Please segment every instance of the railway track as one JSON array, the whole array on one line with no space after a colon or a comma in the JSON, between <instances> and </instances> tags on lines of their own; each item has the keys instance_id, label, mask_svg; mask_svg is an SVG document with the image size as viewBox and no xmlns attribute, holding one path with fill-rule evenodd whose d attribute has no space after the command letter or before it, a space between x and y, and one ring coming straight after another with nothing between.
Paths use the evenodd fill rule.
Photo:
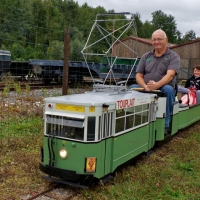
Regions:
<instances>
[{"instance_id":1,"label":"railway track","mask_svg":"<svg viewBox=\"0 0 200 200\"><path fill-rule=\"evenodd\" d=\"M18 87L21 90L27 90L27 86L29 87L28 90L46 89L62 88L63 86L63 85L55 83L52 83L48 85L45 85L41 82L36 83L32 83L22 82L24 83L16 84L13 83L9 84L4 84L0 83L0 90L1 92L6 91L10 92L11 91L16 91ZM93 84L93 79L89 78L85 78L82 83L67 84L69 88L75 88L73 89L80 88L78 89L84 88L88 86L94 85ZM103 80L101 79L94 79L96 83L103 83ZM113 80L107 80L106 83L108 83L113 84Z\"/></svg>"},{"instance_id":2,"label":"railway track","mask_svg":"<svg viewBox=\"0 0 200 200\"><path fill-rule=\"evenodd\" d=\"M44 85L40 83L36 84L37 83L33 84L29 84L25 83L27 84L21 84L17 85L21 88L19 89L26 89L28 84L30 90L43 89L47 89L60 88L63 86L61 85L56 84L54 85L55 84L49 85ZM9 89L9 91L15 91L16 89L15 85L13 84L8 85L0 84L0 91L4 91L7 86L7 89Z\"/></svg>"},{"instance_id":3,"label":"railway track","mask_svg":"<svg viewBox=\"0 0 200 200\"><path fill-rule=\"evenodd\" d=\"M30 195L27 195L27 196L26 200L48 200L46 199L51 200L68 200L73 199L71 198L77 195L77 193L73 192L68 189L63 187L63 185L59 184L57 184L41 192Z\"/></svg>"}]
</instances>

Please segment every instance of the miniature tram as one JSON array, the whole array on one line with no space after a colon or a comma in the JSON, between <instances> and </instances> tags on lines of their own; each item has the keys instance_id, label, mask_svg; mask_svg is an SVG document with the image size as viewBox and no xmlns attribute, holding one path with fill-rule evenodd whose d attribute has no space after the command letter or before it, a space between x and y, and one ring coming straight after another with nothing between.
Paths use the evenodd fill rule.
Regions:
<instances>
[{"instance_id":1,"label":"miniature tram","mask_svg":"<svg viewBox=\"0 0 200 200\"><path fill-rule=\"evenodd\" d=\"M153 91L149 92L132 90L128 90L125 81L116 83L116 85L107 85L103 83L98 83L94 81L93 90L82 94L67 95L58 97L50 97L45 99L44 120L44 142L41 148L41 161L39 165L40 170L48 175L41 175L45 179L66 184L77 187L86 188L89 180L95 179L100 180L104 183L113 178L113 174L119 166L133 159L139 155L144 153L148 153L153 149L157 142L161 142L173 137L178 131L200 120L200 101L195 105L192 106L180 104L178 100L174 103L168 135L165 135L166 95L159 91Z\"/></svg>"}]
</instances>

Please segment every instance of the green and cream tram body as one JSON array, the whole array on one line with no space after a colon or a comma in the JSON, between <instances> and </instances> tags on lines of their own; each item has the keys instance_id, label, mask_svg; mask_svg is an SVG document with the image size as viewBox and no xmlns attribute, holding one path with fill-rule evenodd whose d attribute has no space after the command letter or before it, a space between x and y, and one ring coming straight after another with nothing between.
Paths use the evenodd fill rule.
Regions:
<instances>
[{"instance_id":1,"label":"green and cream tram body","mask_svg":"<svg viewBox=\"0 0 200 200\"><path fill-rule=\"evenodd\" d=\"M178 100L174 105L170 127L169 135L165 137L164 128L165 120L166 98L164 93L159 92L147 93L130 90L126 90L124 86L118 86L94 85L94 92L87 92L83 94L79 94L56 97L50 97L45 99L44 126L44 144L42 148L42 161L40 164L40 169L50 176L44 178L51 180L81 187L80 181L90 178L95 178L105 180L113 174L117 167L143 153L148 152L153 148L157 141L162 141L167 137L176 134L178 130L186 127L200 119L199 113L200 109L200 104L190 107L188 105L180 106Z\"/></svg>"},{"instance_id":2,"label":"green and cream tram body","mask_svg":"<svg viewBox=\"0 0 200 200\"><path fill-rule=\"evenodd\" d=\"M106 87L97 85L93 92L88 92L83 94L69 95L59 97L45 98L45 111L44 120L45 120L43 156L43 162L40 166L41 170L53 176L59 176L62 180L77 181L80 176L91 176L100 179L112 173L120 165L140 154L147 151L152 148L155 142L155 135L153 135L156 125L157 95L142 93L135 91L128 91L123 87L118 86Z\"/></svg>"}]
</instances>

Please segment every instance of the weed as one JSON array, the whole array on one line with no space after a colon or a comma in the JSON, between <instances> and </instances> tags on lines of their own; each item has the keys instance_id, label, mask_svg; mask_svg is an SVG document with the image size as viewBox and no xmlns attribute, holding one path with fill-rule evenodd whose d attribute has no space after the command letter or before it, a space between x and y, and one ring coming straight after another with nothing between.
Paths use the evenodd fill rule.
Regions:
<instances>
[{"instance_id":1,"label":"weed","mask_svg":"<svg viewBox=\"0 0 200 200\"><path fill-rule=\"evenodd\" d=\"M190 163L178 163L177 168L178 166L178 169L185 171L189 174L192 174L194 170L193 165Z\"/></svg>"},{"instance_id":2,"label":"weed","mask_svg":"<svg viewBox=\"0 0 200 200\"><path fill-rule=\"evenodd\" d=\"M3 97L7 97L7 93L9 92L11 87L10 83L6 83L2 94Z\"/></svg>"},{"instance_id":3,"label":"weed","mask_svg":"<svg viewBox=\"0 0 200 200\"><path fill-rule=\"evenodd\" d=\"M30 91L30 85L28 84L26 84L26 94L28 95Z\"/></svg>"},{"instance_id":4,"label":"weed","mask_svg":"<svg viewBox=\"0 0 200 200\"><path fill-rule=\"evenodd\" d=\"M56 93L57 90L54 88L54 96L53 94L54 97L59 96L60 96L62 95L58 92Z\"/></svg>"},{"instance_id":5,"label":"weed","mask_svg":"<svg viewBox=\"0 0 200 200\"><path fill-rule=\"evenodd\" d=\"M20 84L16 83L14 83L14 88L17 94L19 95L21 92L21 88Z\"/></svg>"},{"instance_id":6,"label":"weed","mask_svg":"<svg viewBox=\"0 0 200 200\"><path fill-rule=\"evenodd\" d=\"M44 97L47 97L48 95L48 90L44 88L41 89Z\"/></svg>"}]
</instances>

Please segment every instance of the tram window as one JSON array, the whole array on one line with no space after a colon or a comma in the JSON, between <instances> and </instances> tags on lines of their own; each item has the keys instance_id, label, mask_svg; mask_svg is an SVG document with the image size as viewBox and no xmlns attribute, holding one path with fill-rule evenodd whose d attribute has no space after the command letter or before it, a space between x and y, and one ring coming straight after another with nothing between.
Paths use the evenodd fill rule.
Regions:
<instances>
[{"instance_id":1,"label":"tram window","mask_svg":"<svg viewBox=\"0 0 200 200\"><path fill-rule=\"evenodd\" d=\"M123 131L124 131L124 126L125 120L124 115L125 117L125 110L124 109L120 109L116 111L116 121L115 132L117 133Z\"/></svg>"},{"instance_id":2,"label":"tram window","mask_svg":"<svg viewBox=\"0 0 200 200\"><path fill-rule=\"evenodd\" d=\"M139 106L135 106L135 112L138 113L136 112L141 112L142 110L142 105L137 105Z\"/></svg>"},{"instance_id":3,"label":"tram window","mask_svg":"<svg viewBox=\"0 0 200 200\"><path fill-rule=\"evenodd\" d=\"M84 121L83 119L71 118L61 116L47 115L46 118L46 134L56 136L73 139L79 140L83 140L84 138Z\"/></svg>"},{"instance_id":4,"label":"tram window","mask_svg":"<svg viewBox=\"0 0 200 200\"><path fill-rule=\"evenodd\" d=\"M124 118L120 118L116 119L116 123L115 132L118 133L122 131L124 131L124 122L125 118L123 117Z\"/></svg>"},{"instance_id":5,"label":"tram window","mask_svg":"<svg viewBox=\"0 0 200 200\"><path fill-rule=\"evenodd\" d=\"M143 107L143 111L146 110L150 109L149 108L149 104L144 104Z\"/></svg>"},{"instance_id":6,"label":"tram window","mask_svg":"<svg viewBox=\"0 0 200 200\"><path fill-rule=\"evenodd\" d=\"M142 121L141 119L142 115L140 114L136 114L135 117L134 126L138 126L141 125Z\"/></svg>"},{"instance_id":7,"label":"tram window","mask_svg":"<svg viewBox=\"0 0 200 200\"><path fill-rule=\"evenodd\" d=\"M88 117L88 124L87 129L88 127L87 134L87 141L94 141L95 139L95 131L96 117Z\"/></svg>"},{"instance_id":8,"label":"tram window","mask_svg":"<svg viewBox=\"0 0 200 200\"><path fill-rule=\"evenodd\" d=\"M83 127L84 123L83 124L84 120L82 119L72 118L60 116L48 115L47 115L46 119L47 123L51 123L55 124L66 125L74 127Z\"/></svg>"},{"instance_id":9,"label":"tram window","mask_svg":"<svg viewBox=\"0 0 200 200\"><path fill-rule=\"evenodd\" d=\"M116 111L116 119L118 117L125 116L125 110L124 109L120 109Z\"/></svg>"},{"instance_id":10,"label":"tram window","mask_svg":"<svg viewBox=\"0 0 200 200\"><path fill-rule=\"evenodd\" d=\"M134 119L134 115L130 115L126 117L126 129L132 128L133 126Z\"/></svg>"},{"instance_id":11,"label":"tram window","mask_svg":"<svg viewBox=\"0 0 200 200\"><path fill-rule=\"evenodd\" d=\"M115 133L118 133L134 127L136 127L140 125L148 122L149 118L149 104L144 104L146 105L141 105L133 107L122 109L116 111L116 118ZM124 125L125 123L125 127Z\"/></svg>"},{"instance_id":12,"label":"tram window","mask_svg":"<svg viewBox=\"0 0 200 200\"><path fill-rule=\"evenodd\" d=\"M144 111L146 112L143 112L142 121L142 123L144 123L148 122L148 111Z\"/></svg>"},{"instance_id":13,"label":"tram window","mask_svg":"<svg viewBox=\"0 0 200 200\"><path fill-rule=\"evenodd\" d=\"M98 139L101 139L106 138L112 136L113 126L113 112L105 112L107 113L103 113L102 116L99 117L98 130L99 128ZM124 116L123 119L124 121Z\"/></svg>"},{"instance_id":14,"label":"tram window","mask_svg":"<svg viewBox=\"0 0 200 200\"><path fill-rule=\"evenodd\" d=\"M101 132L101 116L99 116L99 122L98 135L98 140L100 140L101 136L100 138Z\"/></svg>"},{"instance_id":15,"label":"tram window","mask_svg":"<svg viewBox=\"0 0 200 200\"><path fill-rule=\"evenodd\" d=\"M112 134L113 126L112 127L113 123L112 125L113 121L113 112L111 113L109 113L108 126L109 126L108 135L109 136L113 135Z\"/></svg>"}]
</instances>

